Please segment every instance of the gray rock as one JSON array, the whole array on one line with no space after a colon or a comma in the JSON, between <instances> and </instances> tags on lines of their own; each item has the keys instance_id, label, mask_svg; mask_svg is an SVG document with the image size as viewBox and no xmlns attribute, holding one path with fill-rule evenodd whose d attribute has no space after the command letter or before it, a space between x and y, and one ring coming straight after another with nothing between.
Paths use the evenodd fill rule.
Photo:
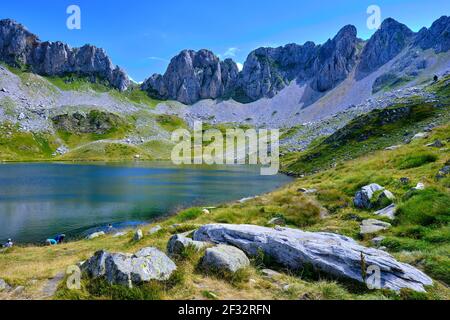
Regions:
<instances>
[{"instance_id":1,"label":"gray rock","mask_svg":"<svg viewBox=\"0 0 450 320\"><path fill-rule=\"evenodd\" d=\"M391 204L391 205L381 210L375 212L374 214L382 217L386 217L392 220L395 220L395 216L396 212L397 209L395 204Z\"/></svg>"},{"instance_id":2,"label":"gray rock","mask_svg":"<svg viewBox=\"0 0 450 320\"><path fill-rule=\"evenodd\" d=\"M437 140L432 143L426 145L427 147L440 148L444 147L444 144L441 142L443 141Z\"/></svg>"},{"instance_id":3,"label":"gray rock","mask_svg":"<svg viewBox=\"0 0 450 320\"><path fill-rule=\"evenodd\" d=\"M372 200L374 196L375 193L385 190L383 187L377 184L371 184L367 186L364 186L361 190L356 193L354 200L354 204L357 208L366 209L370 209L372 206Z\"/></svg>"},{"instance_id":4,"label":"gray rock","mask_svg":"<svg viewBox=\"0 0 450 320\"><path fill-rule=\"evenodd\" d=\"M363 220L360 229L360 234L363 235L373 234L376 233L389 229L392 225L388 223L381 221L373 219Z\"/></svg>"},{"instance_id":5,"label":"gray rock","mask_svg":"<svg viewBox=\"0 0 450 320\"><path fill-rule=\"evenodd\" d=\"M93 233L88 236L87 237L88 240L92 240L99 237L104 236L105 236L105 232L101 231L102 232L97 232Z\"/></svg>"},{"instance_id":6,"label":"gray rock","mask_svg":"<svg viewBox=\"0 0 450 320\"><path fill-rule=\"evenodd\" d=\"M209 243L205 242L195 241L192 239L187 237L186 234L180 234L172 236L168 243L167 248L169 255L179 255L183 253L187 247L191 246L195 247L197 251L199 251L206 247L210 245Z\"/></svg>"},{"instance_id":7,"label":"gray rock","mask_svg":"<svg viewBox=\"0 0 450 320\"><path fill-rule=\"evenodd\" d=\"M125 286L130 288L134 285L155 280L161 281L168 280L172 274L176 269L176 265L162 252L155 248L144 248L134 255L119 253L109 253L105 251L99 251L81 266L84 274L91 278L98 278L103 277L111 284L116 284Z\"/></svg>"},{"instance_id":8,"label":"gray rock","mask_svg":"<svg viewBox=\"0 0 450 320\"><path fill-rule=\"evenodd\" d=\"M149 230L148 235L152 235L157 233L162 230L162 227L160 225L156 225L158 226L153 227Z\"/></svg>"},{"instance_id":9,"label":"gray rock","mask_svg":"<svg viewBox=\"0 0 450 320\"><path fill-rule=\"evenodd\" d=\"M419 182L416 187L413 188L413 190L415 190L422 191L426 189L426 187L424 183Z\"/></svg>"},{"instance_id":10,"label":"gray rock","mask_svg":"<svg viewBox=\"0 0 450 320\"><path fill-rule=\"evenodd\" d=\"M142 90L147 91L150 96L161 99L172 99L187 104L192 104L202 99L216 99L230 94L234 87L238 74L238 70L237 66L232 60L228 59L222 62L211 52L207 50L201 50L197 52L192 50L185 50L172 59L164 76L158 75L154 75L145 81L142 86Z\"/></svg>"},{"instance_id":11,"label":"gray rock","mask_svg":"<svg viewBox=\"0 0 450 320\"><path fill-rule=\"evenodd\" d=\"M136 230L136 231L133 238L134 241L138 241L142 240L143 236L143 233L141 229L140 229Z\"/></svg>"},{"instance_id":12,"label":"gray rock","mask_svg":"<svg viewBox=\"0 0 450 320\"><path fill-rule=\"evenodd\" d=\"M446 177L450 174L450 166L448 165L445 166L441 169L439 171L436 177L439 181L440 180Z\"/></svg>"},{"instance_id":13,"label":"gray rock","mask_svg":"<svg viewBox=\"0 0 450 320\"><path fill-rule=\"evenodd\" d=\"M131 261L132 266L131 277L133 283L138 283L147 282L153 280L160 280L158 281L168 280L172 274L176 269L175 263L165 254L155 248L145 248L136 253Z\"/></svg>"},{"instance_id":14,"label":"gray rock","mask_svg":"<svg viewBox=\"0 0 450 320\"><path fill-rule=\"evenodd\" d=\"M422 132L421 133L417 133L417 134L413 136L412 140L424 139L428 137L428 133Z\"/></svg>"},{"instance_id":15,"label":"gray rock","mask_svg":"<svg viewBox=\"0 0 450 320\"><path fill-rule=\"evenodd\" d=\"M7 291L9 291L11 288L5 280L1 279L0 280L0 292Z\"/></svg>"},{"instance_id":16,"label":"gray rock","mask_svg":"<svg viewBox=\"0 0 450 320\"><path fill-rule=\"evenodd\" d=\"M282 276L282 274L276 271L269 269L262 269L261 272L264 278L265 277L271 279L276 279Z\"/></svg>"},{"instance_id":17,"label":"gray rock","mask_svg":"<svg viewBox=\"0 0 450 320\"><path fill-rule=\"evenodd\" d=\"M398 22L391 18L387 18L382 24L379 30L373 35L365 46L361 54L361 61L358 67L357 76L359 79L374 71L395 57L409 45L413 39L414 33L406 26Z\"/></svg>"},{"instance_id":18,"label":"gray rock","mask_svg":"<svg viewBox=\"0 0 450 320\"><path fill-rule=\"evenodd\" d=\"M234 273L241 269L249 266L250 262L249 260L243 251L235 247L226 245L219 245L212 248L207 249L203 258L201 262L202 267L206 270L215 271L224 271Z\"/></svg>"},{"instance_id":19,"label":"gray rock","mask_svg":"<svg viewBox=\"0 0 450 320\"><path fill-rule=\"evenodd\" d=\"M378 236L380 237L377 237L371 240L373 241L371 241L375 246L379 247L381 244L385 239L386 238L382 236Z\"/></svg>"},{"instance_id":20,"label":"gray rock","mask_svg":"<svg viewBox=\"0 0 450 320\"><path fill-rule=\"evenodd\" d=\"M30 66L33 72L43 75L56 76L75 74L86 76L94 82L99 77L109 82L110 85L122 91L126 90L130 84L130 80L124 71L113 64L104 50L90 45L86 45L80 48L71 48L66 44L59 42L41 42L36 35L29 32L25 27L10 19L0 20L0 60L16 67L18 63Z\"/></svg>"},{"instance_id":21,"label":"gray rock","mask_svg":"<svg viewBox=\"0 0 450 320\"><path fill-rule=\"evenodd\" d=\"M381 271L381 288L398 291L403 288L408 288L421 292L425 291L424 286L429 286L433 284L432 280L419 270L407 264L398 262L386 252L362 246L352 239L347 237L329 233L319 233L305 232L295 229L283 228L279 231L273 229L250 225L228 225L214 224L201 227L194 235L194 239L198 241L207 241L219 244L226 244L235 246L244 251L247 255L255 257L262 253L281 265L293 270L297 270L307 265L326 273L337 277L356 280L363 283L361 267L361 256L363 256L367 266L378 266Z\"/></svg>"}]
</instances>

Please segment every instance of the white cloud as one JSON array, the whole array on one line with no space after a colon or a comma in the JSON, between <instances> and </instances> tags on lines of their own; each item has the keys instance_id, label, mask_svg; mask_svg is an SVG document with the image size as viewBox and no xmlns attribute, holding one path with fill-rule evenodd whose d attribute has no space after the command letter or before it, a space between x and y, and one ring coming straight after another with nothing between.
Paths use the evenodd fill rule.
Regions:
<instances>
[{"instance_id":1,"label":"white cloud","mask_svg":"<svg viewBox=\"0 0 450 320\"><path fill-rule=\"evenodd\" d=\"M164 62L171 62L167 59L158 57L152 56L147 58L150 60L152 60Z\"/></svg>"},{"instance_id":2,"label":"white cloud","mask_svg":"<svg viewBox=\"0 0 450 320\"><path fill-rule=\"evenodd\" d=\"M238 62L236 63L239 71L242 71L243 69L243 64Z\"/></svg>"},{"instance_id":3,"label":"white cloud","mask_svg":"<svg viewBox=\"0 0 450 320\"><path fill-rule=\"evenodd\" d=\"M232 58L236 57L237 53L241 50L240 49L235 47L230 47L222 54L218 54L218 57L221 59Z\"/></svg>"}]
</instances>

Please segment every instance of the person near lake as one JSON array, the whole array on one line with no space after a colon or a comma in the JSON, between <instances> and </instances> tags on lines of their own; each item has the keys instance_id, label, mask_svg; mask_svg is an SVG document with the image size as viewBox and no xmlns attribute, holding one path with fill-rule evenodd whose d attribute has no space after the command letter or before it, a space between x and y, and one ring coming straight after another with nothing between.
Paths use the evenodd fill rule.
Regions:
<instances>
[{"instance_id":1,"label":"person near lake","mask_svg":"<svg viewBox=\"0 0 450 320\"><path fill-rule=\"evenodd\" d=\"M13 247L14 243L13 245L12 239L8 239L7 241L3 246L3 247L8 248L9 248Z\"/></svg>"},{"instance_id":2,"label":"person near lake","mask_svg":"<svg viewBox=\"0 0 450 320\"><path fill-rule=\"evenodd\" d=\"M66 236L65 234L59 234L53 239L54 238L50 238L46 240L46 244L50 246L61 244L63 243Z\"/></svg>"},{"instance_id":3,"label":"person near lake","mask_svg":"<svg viewBox=\"0 0 450 320\"><path fill-rule=\"evenodd\" d=\"M57 243L57 244L61 244L63 243L66 236L65 234L60 234L56 236L55 239Z\"/></svg>"},{"instance_id":4,"label":"person near lake","mask_svg":"<svg viewBox=\"0 0 450 320\"><path fill-rule=\"evenodd\" d=\"M48 246L52 246L57 245L57 241L54 239L48 239L47 238L46 243Z\"/></svg>"}]
</instances>

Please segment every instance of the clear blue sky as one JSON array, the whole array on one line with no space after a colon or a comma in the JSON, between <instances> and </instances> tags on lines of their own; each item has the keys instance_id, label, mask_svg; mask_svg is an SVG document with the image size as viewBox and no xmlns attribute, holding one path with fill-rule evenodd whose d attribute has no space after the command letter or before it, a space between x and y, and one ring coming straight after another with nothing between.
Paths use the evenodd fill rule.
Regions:
<instances>
[{"instance_id":1,"label":"clear blue sky","mask_svg":"<svg viewBox=\"0 0 450 320\"><path fill-rule=\"evenodd\" d=\"M90 0L1 0L0 5L0 19L12 18L22 23L43 40L62 41L74 46L79 46L88 43L105 48L114 62L124 68L134 80L141 81L155 72L161 73L165 71L169 59L184 49L198 49L207 48L222 56L231 57L242 64L250 51L261 46L276 46L294 42L301 43L311 40L319 44L334 36L341 27L347 24L354 24L358 29L359 37L366 39L374 32L366 27L368 5L376 4L382 9L382 18L393 17L416 31L423 26L430 26L432 22L441 16L450 14L450 0L335 0L331 1L321 0L312 1L294 0L229 0L223 1L207 0L128 0L124 1ZM73 4L80 5L82 16L82 30L67 30L66 25L66 8Z\"/></svg>"}]
</instances>

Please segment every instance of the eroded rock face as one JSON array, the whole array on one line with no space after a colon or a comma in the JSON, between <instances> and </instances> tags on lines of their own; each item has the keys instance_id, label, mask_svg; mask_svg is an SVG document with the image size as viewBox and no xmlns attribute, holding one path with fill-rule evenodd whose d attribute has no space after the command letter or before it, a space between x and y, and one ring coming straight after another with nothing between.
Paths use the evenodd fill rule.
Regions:
<instances>
[{"instance_id":1,"label":"eroded rock face","mask_svg":"<svg viewBox=\"0 0 450 320\"><path fill-rule=\"evenodd\" d=\"M192 104L202 99L215 99L229 95L233 89L239 72L236 64L230 59L221 62L220 59L211 52L207 50L201 50L197 52L192 50L185 50L172 59L166 72L163 76L155 74L143 83L142 88L155 98L176 100L186 104Z\"/></svg>"},{"instance_id":2,"label":"eroded rock face","mask_svg":"<svg viewBox=\"0 0 450 320\"><path fill-rule=\"evenodd\" d=\"M92 257L82 265L82 269L85 274L91 278L98 278L103 277L111 284L116 284L131 287L136 284L139 284L153 280L163 281L169 279L172 274L176 269L176 266L172 260L156 248L145 248L133 255L120 253L110 253L106 251L99 251Z\"/></svg>"},{"instance_id":3,"label":"eroded rock face","mask_svg":"<svg viewBox=\"0 0 450 320\"><path fill-rule=\"evenodd\" d=\"M395 57L410 44L414 36L414 32L410 30L407 26L398 22L391 18L387 18L382 24L380 28L371 38L365 46L361 55L361 61L358 67L358 75L361 77L376 70L383 65Z\"/></svg>"},{"instance_id":4,"label":"eroded rock face","mask_svg":"<svg viewBox=\"0 0 450 320\"><path fill-rule=\"evenodd\" d=\"M201 264L204 269L217 272L218 271L222 271L234 273L241 269L248 267L251 263L243 251L235 247L226 245L220 245L215 247L207 249L203 258L202 259Z\"/></svg>"},{"instance_id":5,"label":"eroded rock face","mask_svg":"<svg viewBox=\"0 0 450 320\"><path fill-rule=\"evenodd\" d=\"M256 256L261 252L283 266L293 269L299 269L306 265L311 266L318 270L340 278L346 278L365 283L362 277L361 262L363 256L367 266L378 266L381 271L381 287L387 289L398 291L403 288L409 288L416 291L425 291L424 286L432 285L432 280L422 272L410 265L398 262L390 255L383 251L362 246L352 239L347 237L329 233L314 233L286 228L273 229L250 225L228 225L214 224L201 227L194 235L194 240L201 241L207 241L219 244L228 244L239 248L250 256Z\"/></svg>"},{"instance_id":6,"label":"eroded rock face","mask_svg":"<svg viewBox=\"0 0 450 320\"><path fill-rule=\"evenodd\" d=\"M442 16L441 18L434 22L430 28L422 28L417 35L415 42L416 45L420 46L424 50L432 48L437 53L445 52L450 50L450 17L446 16Z\"/></svg>"},{"instance_id":7,"label":"eroded rock face","mask_svg":"<svg viewBox=\"0 0 450 320\"><path fill-rule=\"evenodd\" d=\"M357 31L355 27L349 25L340 30L338 34L321 46L309 41L303 45L290 44L284 47L274 48L260 48L251 53L244 64L244 68L240 76L238 90L251 100L257 100L264 97L271 98L287 86L293 80L302 83L309 83L314 90L324 92L333 88L348 76L356 62Z\"/></svg>"},{"instance_id":8,"label":"eroded rock face","mask_svg":"<svg viewBox=\"0 0 450 320\"><path fill-rule=\"evenodd\" d=\"M0 59L8 64L13 66L28 65L32 71L38 74L50 76L60 76L68 74L76 74L89 77L92 81L96 81L97 77L105 80L112 86L122 91L126 90L131 83L126 73L121 69L114 65L104 50L90 45L86 45L80 48L71 48L67 45L61 42L41 42L38 37L27 30L23 25L19 24L12 20L7 19L0 21Z\"/></svg>"}]
</instances>

